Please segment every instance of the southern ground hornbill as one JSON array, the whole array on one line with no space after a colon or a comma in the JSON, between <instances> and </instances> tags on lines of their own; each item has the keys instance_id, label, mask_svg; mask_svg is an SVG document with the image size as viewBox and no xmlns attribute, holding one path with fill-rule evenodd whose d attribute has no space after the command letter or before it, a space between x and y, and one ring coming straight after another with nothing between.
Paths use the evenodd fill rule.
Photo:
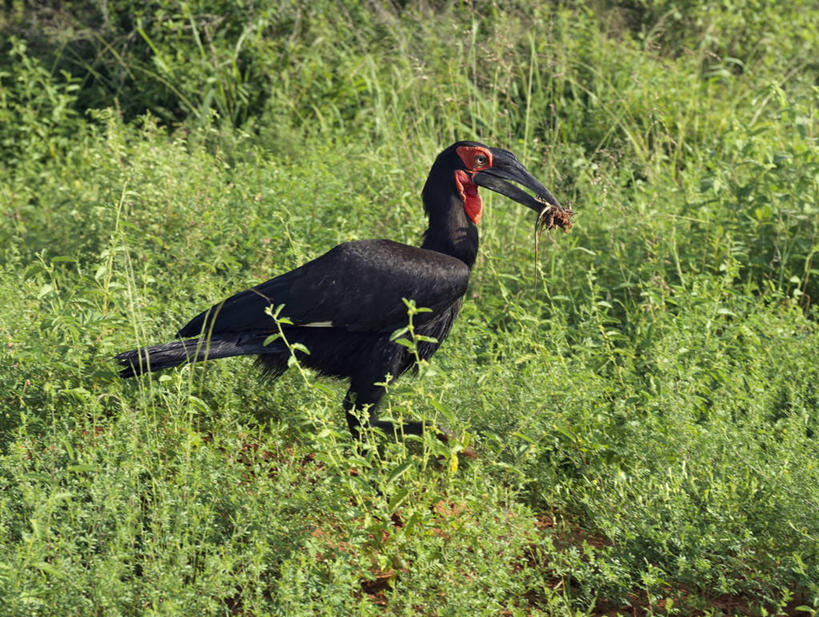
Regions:
<instances>
[{"instance_id":1,"label":"southern ground hornbill","mask_svg":"<svg viewBox=\"0 0 819 617\"><path fill-rule=\"evenodd\" d=\"M278 318L286 317L290 323L280 327L289 345L300 343L310 352L298 355L300 362L324 375L351 380L343 405L351 432L358 437L360 414L368 414L368 424L389 434L396 429L391 422L377 419L376 409L385 392L384 384L387 375L397 377L414 365L416 356L390 336L408 323L408 308L403 299L413 299L417 306L432 309L414 316L415 332L425 338L416 347L420 359L430 358L447 335L460 308L478 249L478 223L483 213L479 185L502 194L542 214L548 208L564 217L565 212L548 190L525 169L511 152L464 140L447 147L435 160L421 195L429 222L420 248L386 240L366 240L343 243L302 266L228 298L195 317L177 333L180 340L118 354L124 378L193 361L254 354L269 374L275 377L287 370L291 350L282 339L268 340L279 330L267 307L284 305ZM422 434L422 422L408 422L402 426L405 433ZM535 193L534 197L506 180L517 182Z\"/></svg>"}]
</instances>

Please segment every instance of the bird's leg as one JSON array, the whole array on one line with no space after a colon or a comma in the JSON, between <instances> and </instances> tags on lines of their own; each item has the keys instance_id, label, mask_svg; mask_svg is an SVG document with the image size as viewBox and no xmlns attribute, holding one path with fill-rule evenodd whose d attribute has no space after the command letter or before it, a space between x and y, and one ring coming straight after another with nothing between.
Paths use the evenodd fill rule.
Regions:
<instances>
[{"instance_id":1,"label":"bird's leg","mask_svg":"<svg viewBox=\"0 0 819 617\"><path fill-rule=\"evenodd\" d=\"M376 409L385 393L385 388L381 386L371 385L363 387L359 384L353 383L345 396L343 404L349 428L353 436L357 440L361 438L361 424L356 410L367 410L368 418L364 421L365 426L378 428L387 435L397 436L400 431L404 434L422 435L425 429L423 422L414 421L398 424L388 421L378 419ZM439 428L436 432L437 438L446 443L455 437L451 432ZM477 453L470 446L461 450L464 455L470 458L477 458Z\"/></svg>"},{"instance_id":2,"label":"bird's leg","mask_svg":"<svg viewBox=\"0 0 819 617\"><path fill-rule=\"evenodd\" d=\"M359 439L361 426L358 413L366 409L368 416L364 422L365 426L379 429L387 435L395 435L401 432L407 434L422 435L424 430L423 423L415 421L398 424L388 421L379 419L376 410L385 393L385 388L374 384L364 385L360 383L353 382L344 399L343 405L350 430L355 438Z\"/></svg>"}]
</instances>

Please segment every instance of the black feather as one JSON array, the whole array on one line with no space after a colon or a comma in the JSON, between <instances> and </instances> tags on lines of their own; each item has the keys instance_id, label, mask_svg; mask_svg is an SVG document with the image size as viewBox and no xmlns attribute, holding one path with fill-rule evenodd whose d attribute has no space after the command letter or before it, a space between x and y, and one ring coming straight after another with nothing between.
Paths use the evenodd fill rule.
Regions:
<instances>
[{"instance_id":1,"label":"black feather","mask_svg":"<svg viewBox=\"0 0 819 617\"><path fill-rule=\"evenodd\" d=\"M344 243L300 267L234 295L194 317L176 334L181 340L126 352L117 356L124 378L185 363L239 355L256 355L268 376L277 377L288 368L292 348L300 363L330 377L350 379L350 387L343 404L351 431L357 435L359 411L369 408L369 424L387 431L394 429L391 423L378 420L375 410L385 391L382 384L388 375L396 378L415 365L416 355L390 338L393 332L409 323L405 299L414 301L416 306L431 309L412 316L416 333L427 339L418 342L418 358L429 359L446 338L461 306L478 248L478 228L465 210L464 183L480 174L459 152L487 149L483 160L493 160L488 148L476 142L457 142L442 152L433 164L421 196L430 222L420 248L385 240L366 240ZM493 150L500 176L519 180L534 190L542 187L507 151ZM404 432L420 434L424 427L416 421L403 425ZM283 305L279 317L290 321L276 323L267 309ZM266 339L281 331L290 347L281 338L266 346ZM502 161L514 161L514 173L500 169ZM477 184L468 184L472 200L476 197ZM527 193L504 189L514 199Z\"/></svg>"},{"instance_id":2,"label":"black feather","mask_svg":"<svg viewBox=\"0 0 819 617\"><path fill-rule=\"evenodd\" d=\"M283 350L280 343L267 346L263 344L268 335L249 333L234 333L215 336L209 339L201 338L182 340L136 349L118 354L115 358L123 368L120 372L120 377L130 377L180 365L187 362L200 361L243 355L262 354L281 354Z\"/></svg>"}]
</instances>

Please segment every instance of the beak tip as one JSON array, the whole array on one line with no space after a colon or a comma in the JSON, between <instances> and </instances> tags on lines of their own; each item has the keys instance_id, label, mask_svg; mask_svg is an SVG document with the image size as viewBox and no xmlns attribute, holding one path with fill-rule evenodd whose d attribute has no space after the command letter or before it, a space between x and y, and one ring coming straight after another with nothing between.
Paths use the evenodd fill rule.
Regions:
<instances>
[{"instance_id":1,"label":"beak tip","mask_svg":"<svg viewBox=\"0 0 819 617\"><path fill-rule=\"evenodd\" d=\"M550 206L555 208L560 211L563 215L566 211L556 198L549 193L543 195L537 195L536 198L537 201L544 206Z\"/></svg>"}]
</instances>

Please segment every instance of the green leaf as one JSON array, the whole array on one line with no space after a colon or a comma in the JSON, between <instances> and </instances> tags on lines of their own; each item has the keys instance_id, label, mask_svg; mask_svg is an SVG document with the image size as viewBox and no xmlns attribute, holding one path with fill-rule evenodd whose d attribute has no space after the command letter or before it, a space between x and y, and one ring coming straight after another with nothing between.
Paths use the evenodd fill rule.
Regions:
<instances>
[{"instance_id":1,"label":"green leaf","mask_svg":"<svg viewBox=\"0 0 819 617\"><path fill-rule=\"evenodd\" d=\"M76 464L66 467L69 472L77 473L98 472L100 469L98 465L92 464Z\"/></svg>"},{"instance_id":2,"label":"green leaf","mask_svg":"<svg viewBox=\"0 0 819 617\"><path fill-rule=\"evenodd\" d=\"M429 401L432 407L436 410L443 415L450 424L455 424L455 416L453 412L435 398L430 398Z\"/></svg>"},{"instance_id":3,"label":"green leaf","mask_svg":"<svg viewBox=\"0 0 819 617\"><path fill-rule=\"evenodd\" d=\"M57 578L64 578L64 573L63 573L47 562L41 561L34 566L39 570L46 574L53 576Z\"/></svg>"},{"instance_id":4,"label":"green leaf","mask_svg":"<svg viewBox=\"0 0 819 617\"><path fill-rule=\"evenodd\" d=\"M404 463L397 466L389 475L387 479L387 483L390 484L397 479L403 475L413 464L409 461Z\"/></svg>"},{"instance_id":5,"label":"green leaf","mask_svg":"<svg viewBox=\"0 0 819 617\"><path fill-rule=\"evenodd\" d=\"M188 402L192 407L201 412L205 414L210 414L210 408L206 402L194 395L188 395Z\"/></svg>"},{"instance_id":6,"label":"green leaf","mask_svg":"<svg viewBox=\"0 0 819 617\"><path fill-rule=\"evenodd\" d=\"M409 488L400 488L390 499L388 505L390 512L394 512L401 504L405 500L409 493Z\"/></svg>"}]
</instances>

